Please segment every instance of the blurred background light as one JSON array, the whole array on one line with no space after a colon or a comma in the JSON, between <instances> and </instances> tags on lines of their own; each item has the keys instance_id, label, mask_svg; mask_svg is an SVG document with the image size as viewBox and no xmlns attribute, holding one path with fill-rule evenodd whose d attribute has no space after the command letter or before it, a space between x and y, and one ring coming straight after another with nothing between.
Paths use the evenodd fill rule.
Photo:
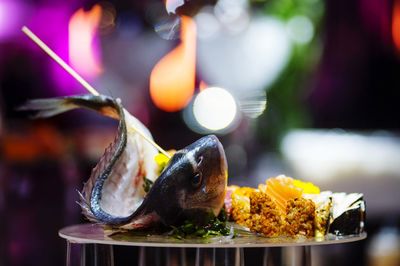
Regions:
<instances>
[{"instance_id":1,"label":"blurred background light","mask_svg":"<svg viewBox=\"0 0 400 266\"><path fill-rule=\"evenodd\" d=\"M181 43L158 62L155 66L150 77L150 95L153 102L158 108L168 112L174 112L183 109L190 101L194 92L195 85L196 59L196 27L194 19L184 16L180 19L182 20L181 29Z\"/></svg>"},{"instance_id":2,"label":"blurred background light","mask_svg":"<svg viewBox=\"0 0 400 266\"><path fill-rule=\"evenodd\" d=\"M250 20L250 17L248 9L248 1L244 0L219 0L214 8L214 13L216 17L230 33L238 33L242 31L247 27Z\"/></svg>"},{"instance_id":3,"label":"blurred background light","mask_svg":"<svg viewBox=\"0 0 400 266\"><path fill-rule=\"evenodd\" d=\"M176 9L181 6L184 5L185 1L183 0L165 0L165 4L167 12L170 13L175 13Z\"/></svg>"},{"instance_id":4,"label":"blurred background light","mask_svg":"<svg viewBox=\"0 0 400 266\"><path fill-rule=\"evenodd\" d=\"M393 41L398 52L400 52L400 1L398 0L394 0L393 4L392 21L392 31Z\"/></svg>"},{"instance_id":5,"label":"blurred background light","mask_svg":"<svg viewBox=\"0 0 400 266\"><path fill-rule=\"evenodd\" d=\"M17 0L9 1L11 0L0 0L0 42L18 34L21 26L23 17L29 12L26 5Z\"/></svg>"},{"instance_id":6,"label":"blurred background light","mask_svg":"<svg viewBox=\"0 0 400 266\"><path fill-rule=\"evenodd\" d=\"M178 0L169 0L165 1L154 1L146 7L146 17L150 24L152 24L156 33L162 38L166 40L172 40L179 39L180 35L181 25L181 21L180 16L176 14L176 9L184 5L184 1Z\"/></svg>"},{"instance_id":7,"label":"blurred background light","mask_svg":"<svg viewBox=\"0 0 400 266\"><path fill-rule=\"evenodd\" d=\"M248 2L245 0L219 0L215 6L214 8L215 14L219 20L226 24L232 23L233 22L242 16L243 13L245 13L248 6Z\"/></svg>"},{"instance_id":8,"label":"blurred background light","mask_svg":"<svg viewBox=\"0 0 400 266\"><path fill-rule=\"evenodd\" d=\"M216 33L217 35L220 29L220 23L217 19L213 13L213 9L210 7L205 7L207 8L203 8L199 14L197 14L195 18L198 29L198 38L203 39L212 38Z\"/></svg>"},{"instance_id":9,"label":"blurred background light","mask_svg":"<svg viewBox=\"0 0 400 266\"><path fill-rule=\"evenodd\" d=\"M55 3L53 4L48 4L38 5L34 11L34 15L30 16L29 20L27 20L23 23L28 26L57 54L65 61L69 63L69 38L68 25L72 15L77 10L70 5L63 3ZM36 46L29 42L29 46L33 52L39 55L43 58L43 63L46 68L48 78L51 82L52 91L57 95L65 95L82 93L82 90L79 84L63 69L56 63L44 55L42 51L38 50Z\"/></svg>"},{"instance_id":10,"label":"blurred background light","mask_svg":"<svg viewBox=\"0 0 400 266\"><path fill-rule=\"evenodd\" d=\"M199 70L206 80L213 84L219 84L236 92L246 92L256 90L262 90L270 85L276 78L288 61L290 53L290 42L285 30L285 25L280 21L274 18L262 17L258 17L251 21L250 26L241 34L236 36L232 36L225 31L221 31L212 38L199 41Z\"/></svg>"},{"instance_id":11,"label":"blurred background light","mask_svg":"<svg viewBox=\"0 0 400 266\"><path fill-rule=\"evenodd\" d=\"M249 92L246 96L242 96L239 103L240 109L247 117L254 119L262 115L265 110L267 106L267 98L265 91L255 91L253 92Z\"/></svg>"},{"instance_id":12,"label":"blurred background light","mask_svg":"<svg viewBox=\"0 0 400 266\"><path fill-rule=\"evenodd\" d=\"M378 132L371 134L362 134L340 130L293 130L285 136L282 142L281 150L284 157L290 164L300 178L314 180L319 183L334 180L342 180L354 176L370 177L383 176L400 176L400 166L399 162L400 154L400 139L393 135L382 132Z\"/></svg>"},{"instance_id":13,"label":"blurred background light","mask_svg":"<svg viewBox=\"0 0 400 266\"><path fill-rule=\"evenodd\" d=\"M69 23L69 61L72 67L76 69L83 76L88 79L92 79L97 76L103 71L102 69L100 53L100 45L98 37L98 30L102 14L102 9L100 5L95 5L90 10L86 11L82 8L76 11L71 17Z\"/></svg>"},{"instance_id":14,"label":"blurred background light","mask_svg":"<svg viewBox=\"0 0 400 266\"><path fill-rule=\"evenodd\" d=\"M181 28L181 19L177 16L170 16L166 17L158 18L154 25L155 32L162 38L166 40L173 40L179 38L179 32Z\"/></svg>"},{"instance_id":15,"label":"blurred background light","mask_svg":"<svg viewBox=\"0 0 400 266\"><path fill-rule=\"evenodd\" d=\"M117 15L115 7L112 3L105 1L103 1L98 4L101 6L102 11L101 18L99 26L98 24L100 34L108 34L112 32L115 28L116 24Z\"/></svg>"},{"instance_id":16,"label":"blurred background light","mask_svg":"<svg viewBox=\"0 0 400 266\"><path fill-rule=\"evenodd\" d=\"M287 28L290 38L295 42L301 44L305 44L309 42L310 42L314 35L314 27L311 21L308 17L302 16L293 16L287 23Z\"/></svg>"},{"instance_id":17,"label":"blurred background light","mask_svg":"<svg viewBox=\"0 0 400 266\"><path fill-rule=\"evenodd\" d=\"M277 78L288 62L291 52L291 42L287 33L285 25L281 20L272 17L264 16L255 16L250 22L249 26L239 34L232 35L229 31L222 27L215 27L216 32L212 34L212 38L199 39L198 50L199 72L201 76L211 84L215 84L224 88L228 88L231 93L235 95L239 105L244 107L244 114L249 113L249 117L256 117L262 113L266 106L265 91ZM200 24L204 20L200 19ZM199 16L205 13L200 13ZM252 112L257 109L257 112Z\"/></svg>"},{"instance_id":18,"label":"blurred background light","mask_svg":"<svg viewBox=\"0 0 400 266\"><path fill-rule=\"evenodd\" d=\"M193 110L194 116L198 123L205 128L212 131L217 131L222 130L226 128L231 125L235 118L237 114L237 108L235 100L231 94L226 90L216 87L211 87L201 91L195 98L193 105Z\"/></svg>"}]
</instances>

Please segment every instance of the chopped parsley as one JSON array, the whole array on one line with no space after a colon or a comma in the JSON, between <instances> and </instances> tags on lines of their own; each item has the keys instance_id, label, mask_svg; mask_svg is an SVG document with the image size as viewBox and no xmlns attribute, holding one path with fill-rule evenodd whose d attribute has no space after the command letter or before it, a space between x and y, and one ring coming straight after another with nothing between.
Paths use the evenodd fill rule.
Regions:
<instances>
[{"instance_id":1,"label":"chopped parsley","mask_svg":"<svg viewBox=\"0 0 400 266\"><path fill-rule=\"evenodd\" d=\"M183 225L176 227L172 227L173 229L169 234L177 239L181 239L195 237L199 237L203 238L217 236L229 236L232 232L231 228L227 226L226 222L221 220L217 218L212 218L207 224L203 225L198 225L188 220L183 223Z\"/></svg>"},{"instance_id":2,"label":"chopped parsley","mask_svg":"<svg viewBox=\"0 0 400 266\"><path fill-rule=\"evenodd\" d=\"M146 193L148 193L154 182L150 180L145 177L144 178L143 188Z\"/></svg>"}]
</instances>

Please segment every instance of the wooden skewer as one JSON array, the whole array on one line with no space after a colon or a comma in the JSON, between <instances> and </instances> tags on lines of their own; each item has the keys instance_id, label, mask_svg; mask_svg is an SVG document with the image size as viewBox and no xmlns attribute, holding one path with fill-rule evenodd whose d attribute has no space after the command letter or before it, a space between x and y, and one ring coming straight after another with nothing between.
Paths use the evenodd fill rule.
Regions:
<instances>
[{"instance_id":1,"label":"wooden skewer","mask_svg":"<svg viewBox=\"0 0 400 266\"><path fill-rule=\"evenodd\" d=\"M64 61L53 51L40 39L28 28L26 26L22 26L22 31L34 42L41 48L53 59L62 67L72 76L85 88L91 93L96 96L100 95L99 94L95 88L94 88L87 82L73 69Z\"/></svg>"},{"instance_id":2,"label":"wooden skewer","mask_svg":"<svg viewBox=\"0 0 400 266\"><path fill-rule=\"evenodd\" d=\"M86 81L72 68L62 59L26 26L22 26L22 31L35 43L41 48L66 71L73 77L86 89L91 93L96 96L100 95L99 92ZM133 125L129 125L132 129L140 135L162 153L169 158L172 157L163 149L156 143L146 135L143 132Z\"/></svg>"}]
</instances>

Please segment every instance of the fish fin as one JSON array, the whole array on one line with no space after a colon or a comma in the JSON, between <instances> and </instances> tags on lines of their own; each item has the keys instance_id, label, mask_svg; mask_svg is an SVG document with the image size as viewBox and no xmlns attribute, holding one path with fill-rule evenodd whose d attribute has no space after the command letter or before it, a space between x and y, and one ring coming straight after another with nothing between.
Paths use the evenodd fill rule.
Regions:
<instances>
[{"instance_id":1,"label":"fish fin","mask_svg":"<svg viewBox=\"0 0 400 266\"><path fill-rule=\"evenodd\" d=\"M151 213L140 215L127 224L123 225L118 228L128 230L142 229L147 228L153 224L159 221L160 219L159 215L155 212L151 212Z\"/></svg>"},{"instance_id":2,"label":"fish fin","mask_svg":"<svg viewBox=\"0 0 400 266\"><path fill-rule=\"evenodd\" d=\"M76 202L76 203L81 207L82 213L89 221L94 222L98 222L98 221L95 217L91 210L90 206L82 193L78 190L77 190L80 200Z\"/></svg>"},{"instance_id":3,"label":"fish fin","mask_svg":"<svg viewBox=\"0 0 400 266\"><path fill-rule=\"evenodd\" d=\"M31 117L35 119L38 118L46 118L54 116L68 111L79 107L70 103L66 99L62 98L51 98L49 99L38 99L30 100L23 105L20 106L16 109L19 111L37 111L37 113Z\"/></svg>"}]
</instances>

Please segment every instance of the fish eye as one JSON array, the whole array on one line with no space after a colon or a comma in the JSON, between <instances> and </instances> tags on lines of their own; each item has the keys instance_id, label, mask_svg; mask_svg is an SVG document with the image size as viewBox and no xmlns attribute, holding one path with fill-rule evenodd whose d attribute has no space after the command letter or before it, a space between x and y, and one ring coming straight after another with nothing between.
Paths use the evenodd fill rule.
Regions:
<instances>
[{"instance_id":1,"label":"fish eye","mask_svg":"<svg viewBox=\"0 0 400 266\"><path fill-rule=\"evenodd\" d=\"M196 187L200 185L202 180L202 176L201 172L196 173L193 177L191 183L192 181L192 185Z\"/></svg>"},{"instance_id":2,"label":"fish eye","mask_svg":"<svg viewBox=\"0 0 400 266\"><path fill-rule=\"evenodd\" d=\"M200 165L201 164L203 160L203 156L199 156L199 158L197 160L197 165Z\"/></svg>"}]
</instances>

